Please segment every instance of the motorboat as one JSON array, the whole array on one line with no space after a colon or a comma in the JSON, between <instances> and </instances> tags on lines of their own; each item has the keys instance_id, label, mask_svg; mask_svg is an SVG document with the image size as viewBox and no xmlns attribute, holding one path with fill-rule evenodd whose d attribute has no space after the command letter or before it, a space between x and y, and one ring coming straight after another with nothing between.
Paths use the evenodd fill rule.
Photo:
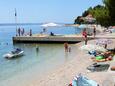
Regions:
<instances>
[{"instance_id":1,"label":"motorboat","mask_svg":"<svg viewBox=\"0 0 115 86\"><path fill-rule=\"evenodd\" d=\"M19 48L16 48L16 49L2 56L9 59L12 58L19 57L23 55L24 55L24 51Z\"/></svg>"}]
</instances>

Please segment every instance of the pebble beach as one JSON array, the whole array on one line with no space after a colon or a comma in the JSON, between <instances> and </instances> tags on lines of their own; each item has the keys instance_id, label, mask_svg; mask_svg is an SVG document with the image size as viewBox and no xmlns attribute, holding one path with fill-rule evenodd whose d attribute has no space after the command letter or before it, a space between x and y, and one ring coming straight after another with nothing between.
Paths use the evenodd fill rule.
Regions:
<instances>
[{"instance_id":1,"label":"pebble beach","mask_svg":"<svg viewBox=\"0 0 115 86\"><path fill-rule=\"evenodd\" d=\"M18 86L68 86L71 82L74 76L79 74L80 73L92 80L96 81L99 85L100 86L114 86L115 84L115 72L110 70L111 66L115 66L115 56L114 56L112 61L110 61L104 62L110 64L110 66L108 70L103 72L89 72L86 68L90 65L94 63L91 58L93 56L91 56L86 52L84 52L84 51L80 49L80 46L84 45L84 42L80 42L80 43L75 44L70 48L72 49L70 53L68 53L68 56L71 52L76 51L76 54L72 55L74 58L71 59L60 66L57 66L55 69L43 74L40 75L42 76L38 76L37 71L39 71L40 70L36 68L38 67L33 68L33 69L18 76L12 78L12 79L5 81L5 83L11 82L9 84L9 86L15 86L13 85ZM115 39L110 39L113 41L112 43L108 45L108 48L114 48L115 46ZM95 40L92 40L88 41L88 44L94 44L95 42ZM105 35L114 36L114 32L113 34L107 34ZM5 86L3 82L3 85L1 82L2 86ZM17 84L18 83L20 84Z\"/></svg>"}]
</instances>

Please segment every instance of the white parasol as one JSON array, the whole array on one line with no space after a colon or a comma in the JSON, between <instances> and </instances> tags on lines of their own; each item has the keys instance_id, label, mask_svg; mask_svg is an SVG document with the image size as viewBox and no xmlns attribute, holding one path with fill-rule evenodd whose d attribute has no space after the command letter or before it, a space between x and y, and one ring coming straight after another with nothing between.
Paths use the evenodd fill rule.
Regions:
<instances>
[{"instance_id":1,"label":"white parasol","mask_svg":"<svg viewBox=\"0 0 115 86\"><path fill-rule=\"evenodd\" d=\"M92 51L96 50L97 51L105 52L107 50L105 48L98 45L88 44L89 45L84 45L80 47L81 50Z\"/></svg>"},{"instance_id":2,"label":"white parasol","mask_svg":"<svg viewBox=\"0 0 115 86\"><path fill-rule=\"evenodd\" d=\"M111 44L112 42L112 40L108 39L97 39L96 42L97 45L102 45Z\"/></svg>"}]
</instances>

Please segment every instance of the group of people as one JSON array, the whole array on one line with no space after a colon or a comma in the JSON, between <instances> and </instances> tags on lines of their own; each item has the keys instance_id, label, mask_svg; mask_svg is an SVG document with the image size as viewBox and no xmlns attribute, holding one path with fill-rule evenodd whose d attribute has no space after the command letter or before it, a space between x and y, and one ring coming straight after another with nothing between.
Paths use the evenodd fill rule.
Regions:
<instances>
[{"instance_id":1,"label":"group of people","mask_svg":"<svg viewBox=\"0 0 115 86\"><path fill-rule=\"evenodd\" d=\"M90 58L95 62L100 62L111 61L115 53L115 49L111 49L113 50L109 50L105 52L93 51L91 51L87 52L91 55L94 55L94 57Z\"/></svg>"},{"instance_id":2,"label":"group of people","mask_svg":"<svg viewBox=\"0 0 115 86\"><path fill-rule=\"evenodd\" d=\"M25 32L24 28L20 28L16 29L16 36L25 36ZM29 33L26 35L32 36L32 29L30 29Z\"/></svg>"},{"instance_id":3,"label":"group of people","mask_svg":"<svg viewBox=\"0 0 115 86\"><path fill-rule=\"evenodd\" d=\"M84 28L82 32L82 35L84 39L85 43L85 45L87 45L88 37L87 39L88 34L86 28ZM96 34L96 29L94 25L93 31L94 39Z\"/></svg>"},{"instance_id":4,"label":"group of people","mask_svg":"<svg viewBox=\"0 0 115 86\"><path fill-rule=\"evenodd\" d=\"M24 28L20 29L22 28L18 28L17 30L16 28L16 36L23 36L25 32Z\"/></svg>"},{"instance_id":5,"label":"group of people","mask_svg":"<svg viewBox=\"0 0 115 86\"><path fill-rule=\"evenodd\" d=\"M88 33L85 27L82 32L82 35L85 42L85 45L87 45L88 38L87 35L88 37ZM71 52L71 46L70 48L67 42L64 43L65 51L66 52ZM94 25L93 31L93 35L95 39L96 33L96 27Z\"/></svg>"}]
</instances>

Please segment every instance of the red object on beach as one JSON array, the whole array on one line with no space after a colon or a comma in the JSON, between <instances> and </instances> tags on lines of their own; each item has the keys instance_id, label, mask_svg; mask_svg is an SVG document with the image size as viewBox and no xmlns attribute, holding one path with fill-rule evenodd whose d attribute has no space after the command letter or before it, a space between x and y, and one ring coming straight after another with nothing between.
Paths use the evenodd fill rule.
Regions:
<instances>
[{"instance_id":1,"label":"red object on beach","mask_svg":"<svg viewBox=\"0 0 115 86\"><path fill-rule=\"evenodd\" d=\"M72 80L69 85L67 86L72 86Z\"/></svg>"},{"instance_id":2,"label":"red object on beach","mask_svg":"<svg viewBox=\"0 0 115 86\"><path fill-rule=\"evenodd\" d=\"M109 55L108 60L112 60L112 57L110 56Z\"/></svg>"}]
</instances>

